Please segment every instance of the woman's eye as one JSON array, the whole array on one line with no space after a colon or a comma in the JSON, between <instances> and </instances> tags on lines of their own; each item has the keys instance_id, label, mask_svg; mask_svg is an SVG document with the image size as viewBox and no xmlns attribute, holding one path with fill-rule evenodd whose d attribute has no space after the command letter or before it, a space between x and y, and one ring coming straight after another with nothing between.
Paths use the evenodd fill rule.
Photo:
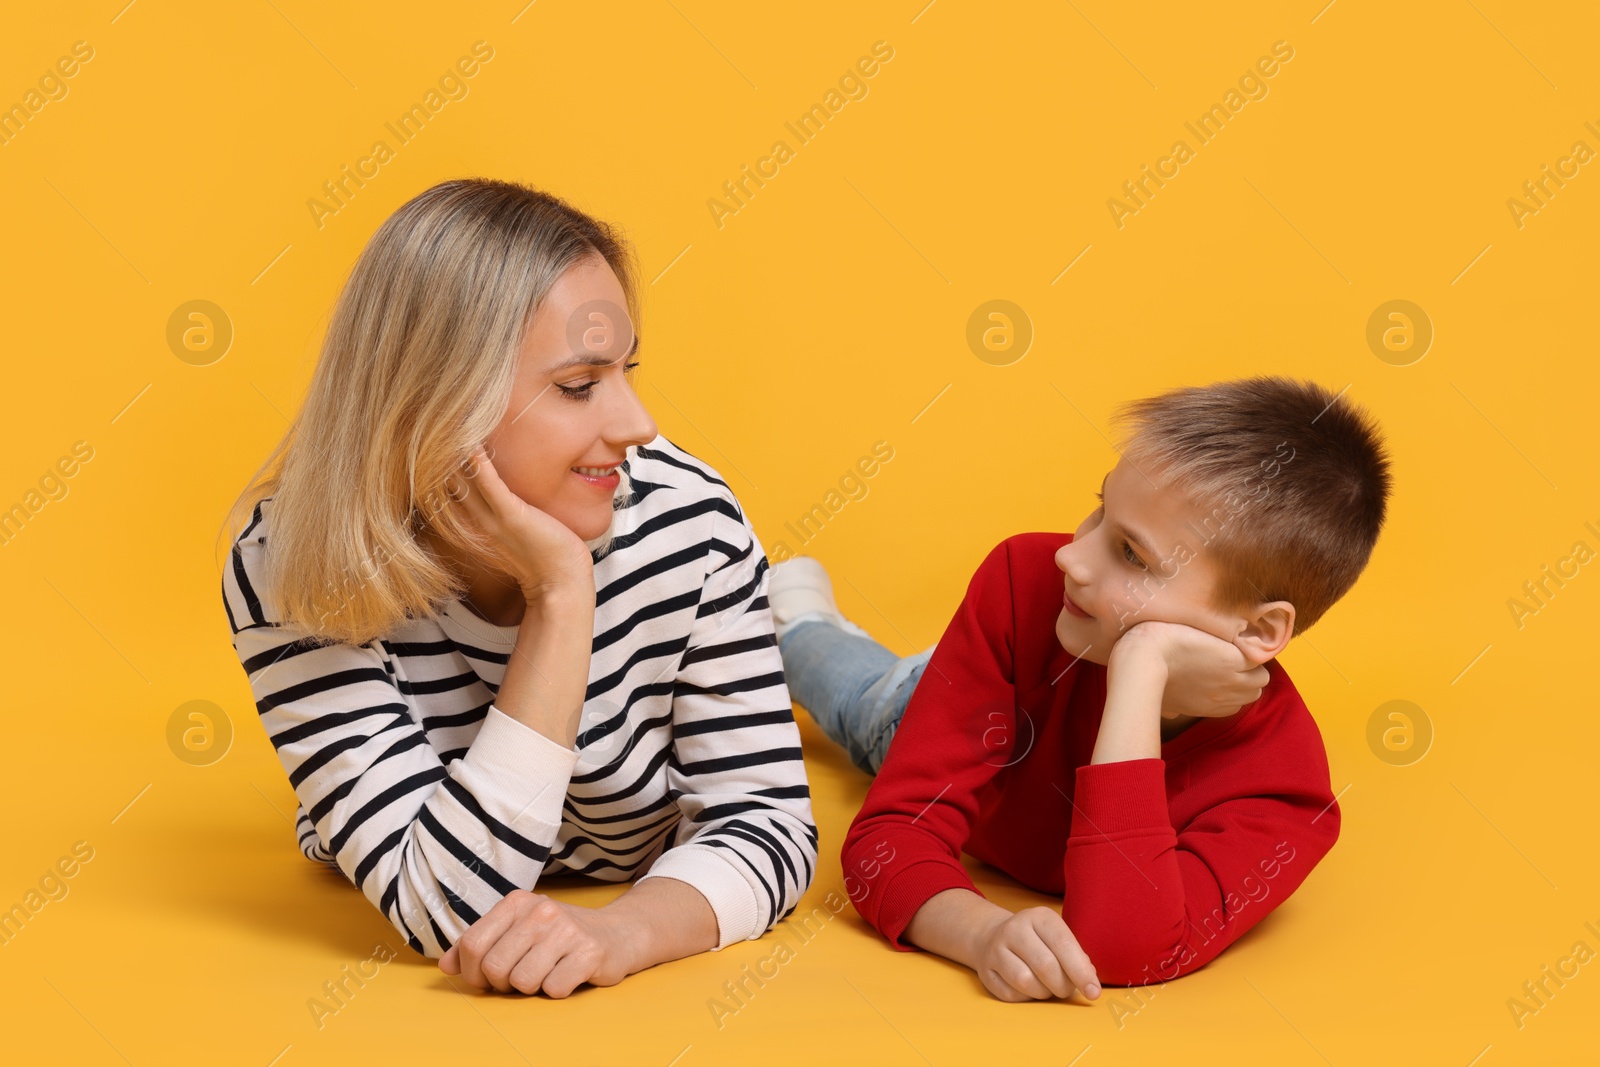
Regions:
<instances>
[{"instance_id":1,"label":"woman's eye","mask_svg":"<svg viewBox=\"0 0 1600 1067\"><path fill-rule=\"evenodd\" d=\"M577 387L557 386L566 397L579 401L586 401L592 399L592 390L599 383L596 379ZM624 364L625 373L630 371L639 366L639 361Z\"/></svg>"}]
</instances>

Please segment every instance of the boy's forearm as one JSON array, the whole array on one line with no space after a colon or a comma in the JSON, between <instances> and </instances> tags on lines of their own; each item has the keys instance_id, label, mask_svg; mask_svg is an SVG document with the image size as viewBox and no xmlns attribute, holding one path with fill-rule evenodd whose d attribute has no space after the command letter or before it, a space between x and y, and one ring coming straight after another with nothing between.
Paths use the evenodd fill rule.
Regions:
<instances>
[{"instance_id":1,"label":"boy's forearm","mask_svg":"<svg viewBox=\"0 0 1600 1067\"><path fill-rule=\"evenodd\" d=\"M1010 911L967 889L953 888L940 891L928 899L914 914L904 933L905 940L921 948L975 969L982 944L993 926L1011 916Z\"/></svg>"},{"instance_id":2,"label":"boy's forearm","mask_svg":"<svg viewBox=\"0 0 1600 1067\"><path fill-rule=\"evenodd\" d=\"M1098 764L1161 757L1161 709L1167 678L1166 663L1158 654L1120 659L1114 655L1107 677L1107 698L1090 764Z\"/></svg>"}]
</instances>

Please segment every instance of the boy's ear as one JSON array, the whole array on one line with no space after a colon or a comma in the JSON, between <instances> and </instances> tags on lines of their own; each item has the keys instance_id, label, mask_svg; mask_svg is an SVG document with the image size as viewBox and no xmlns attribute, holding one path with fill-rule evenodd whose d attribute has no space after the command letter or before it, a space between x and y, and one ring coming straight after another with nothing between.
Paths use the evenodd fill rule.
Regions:
<instances>
[{"instance_id":1,"label":"boy's ear","mask_svg":"<svg viewBox=\"0 0 1600 1067\"><path fill-rule=\"evenodd\" d=\"M1243 621L1243 627L1235 638L1235 643L1241 650L1252 667L1258 666L1276 657L1288 643L1294 629L1295 609L1289 601L1280 601L1258 603Z\"/></svg>"}]
</instances>

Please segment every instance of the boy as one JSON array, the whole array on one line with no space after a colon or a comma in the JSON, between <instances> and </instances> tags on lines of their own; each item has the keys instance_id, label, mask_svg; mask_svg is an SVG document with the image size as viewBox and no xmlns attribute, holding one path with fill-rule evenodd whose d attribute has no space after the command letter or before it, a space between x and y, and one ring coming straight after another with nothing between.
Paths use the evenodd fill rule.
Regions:
<instances>
[{"instance_id":1,"label":"boy","mask_svg":"<svg viewBox=\"0 0 1600 1067\"><path fill-rule=\"evenodd\" d=\"M1202 967L1288 897L1335 843L1340 823L1321 735L1276 656L1347 591L1364 569L1383 522L1392 477L1378 428L1362 411L1315 383L1259 377L1177 390L1128 404L1113 420L1134 425L1100 491L1101 505L1072 533L1021 533L1005 539L985 557L939 644L902 661L840 616L821 564L804 556L774 567L768 588L789 684L797 702L875 778L842 846L846 887L859 913L901 952L924 948L972 967L993 996L1008 1001L1100 994L1100 986L1160 983ZM963 851L1064 902L1012 914L978 892L958 857Z\"/></svg>"}]
</instances>

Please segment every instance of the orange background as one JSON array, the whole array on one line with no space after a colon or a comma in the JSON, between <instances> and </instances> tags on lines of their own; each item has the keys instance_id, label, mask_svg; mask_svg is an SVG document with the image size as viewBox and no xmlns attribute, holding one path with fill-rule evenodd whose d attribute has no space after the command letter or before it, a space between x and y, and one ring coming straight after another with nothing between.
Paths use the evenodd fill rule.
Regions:
<instances>
[{"instance_id":1,"label":"orange background","mask_svg":"<svg viewBox=\"0 0 1600 1067\"><path fill-rule=\"evenodd\" d=\"M1582 566L1520 625L1508 603L1600 528L1594 441L1593 301L1600 178L1569 162L1565 187L1520 221L1507 203L1583 142L1600 149L1595 14L1585 5L1311 3L1161 11L1117 5L813 4L783 12L705 1L374 6L363 13L295 0L237 6L113 2L12 12L0 44L0 107L21 102L80 40L93 52L0 148L0 188L11 207L4 273L9 401L0 440L0 507L41 505L0 551L9 717L0 908L19 903L80 840L93 855L0 951L10 1045L78 1063L595 1062L1016 1062L1561 1063L1593 1059L1600 966L1587 964L1519 1027L1506 1002L1582 943L1600 953L1600 866L1593 846L1596 725L1591 663L1600 580ZM1115 988L1099 1003L998 1003L969 971L929 954L895 954L846 907L806 942L791 928L557 1000L466 993L409 950L355 889L296 853L292 797L230 646L211 541L222 511L281 434L304 393L333 296L368 235L400 204L437 181L467 174L525 179L626 228L648 283L637 386L664 433L725 475L774 559L779 541L830 566L845 613L906 655L937 640L983 553L1011 532L1074 529L1115 456L1105 436L1115 404L1170 387L1269 371L1314 378L1367 407L1388 430L1397 480L1389 524L1357 588L1281 657L1322 726L1344 818L1341 842L1289 902L1204 970L1138 999ZM804 910L843 898L837 848L868 781L801 716L823 852ZM480 40L494 55L333 214L307 206ZM185 763L167 727L193 699L219 705L235 735L220 759ZM168 341L169 319L192 299L215 303L234 335L220 358L186 359ZM881 40L894 52L807 144L786 130ZM1187 130L1282 40L1294 52L1208 144ZM786 531L882 440L894 455L802 545ZM1369 347L1368 320L1392 299L1413 302L1435 332L1426 352ZM1411 701L1433 738L1420 759L1369 744L1369 720L1391 700ZM1033 334L1026 352L969 347L968 319L992 299L1020 307ZM385 943L399 953L320 1029L306 1002ZM1193 156L1119 228L1107 204L1182 138ZM785 939L802 947L720 1028L708 1004ZM792 156L731 216L707 205L783 138ZM983 890L1012 908L1050 902L979 869ZM80 440L93 454L57 483L47 476ZM561 893L598 905L617 887L572 885Z\"/></svg>"}]
</instances>

